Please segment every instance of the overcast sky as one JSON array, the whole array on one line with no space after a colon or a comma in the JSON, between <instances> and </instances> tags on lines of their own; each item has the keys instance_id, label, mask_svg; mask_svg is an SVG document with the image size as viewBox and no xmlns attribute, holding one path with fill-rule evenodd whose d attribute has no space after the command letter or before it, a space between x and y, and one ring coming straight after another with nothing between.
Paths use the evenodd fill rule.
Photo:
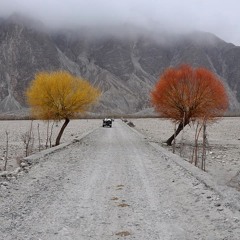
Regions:
<instances>
[{"instance_id":1,"label":"overcast sky","mask_svg":"<svg viewBox=\"0 0 240 240\"><path fill-rule=\"evenodd\" d=\"M176 31L200 30L213 33L224 40L240 46L240 0L0 0L0 16L7 16L14 12L24 13L35 17L50 26L83 25L125 24L129 23L145 27L156 28L165 28Z\"/></svg>"}]
</instances>

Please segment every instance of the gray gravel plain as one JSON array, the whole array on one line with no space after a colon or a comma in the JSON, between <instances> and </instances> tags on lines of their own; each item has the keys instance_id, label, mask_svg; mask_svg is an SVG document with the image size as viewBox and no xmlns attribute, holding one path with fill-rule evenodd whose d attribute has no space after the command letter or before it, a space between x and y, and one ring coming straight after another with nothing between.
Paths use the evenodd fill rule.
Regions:
<instances>
[{"instance_id":1,"label":"gray gravel plain","mask_svg":"<svg viewBox=\"0 0 240 240\"><path fill-rule=\"evenodd\" d=\"M114 239L165 240L240 240L240 214L239 209L232 206L213 188L205 184L168 156L160 148L156 148L147 141L143 136L132 130L119 120L115 120L112 128L97 128L92 133L70 145L38 160L38 164L33 164L29 172L12 181L8 182L0 188L0 239L9 240L106 240Z\"/></svg>"}]
</instances>

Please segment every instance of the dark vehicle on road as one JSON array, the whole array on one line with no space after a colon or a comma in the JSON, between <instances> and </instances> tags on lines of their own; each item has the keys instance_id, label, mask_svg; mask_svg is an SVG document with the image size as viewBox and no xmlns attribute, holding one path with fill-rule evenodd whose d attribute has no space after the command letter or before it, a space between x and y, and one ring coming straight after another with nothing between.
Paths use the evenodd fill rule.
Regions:
<instances>
[{"instance_id":1,"label":"dark vehicle on road","mask_svg":"<svg viewBox=\"0 0 240 240\"><path fill-rule=\"evenodd\" d=\"M107 118L103 119L103 125L101 126L106 127L112 127L112 119L110 118Z\"/></svg>"}]
</instances>

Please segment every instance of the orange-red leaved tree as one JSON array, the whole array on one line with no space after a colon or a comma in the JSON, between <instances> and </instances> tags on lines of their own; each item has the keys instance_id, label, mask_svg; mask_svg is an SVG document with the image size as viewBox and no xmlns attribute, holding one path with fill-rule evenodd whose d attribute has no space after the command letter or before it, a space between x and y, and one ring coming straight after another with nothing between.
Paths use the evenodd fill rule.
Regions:
<instances>
[{"instance_id":1,"label":"orange-red leaved tree","mask_svg":"<svg viewBox=\"0 0 240 240\"><path fill-rule=\"evenodd\" d=\"M31 83L26 93L28 102L31 107L32 112L35 117L40 119L47 120L65 120L63 125L56 139L56 145L59 145L62 134L69 122L77 113L81 113L86 111L89 107L91 105L97 101L100 95L100 91L94 87L87 81L78 77L76 77L69 73L64 71L57 71L55 72L43 72L36 74L35 79Z\"/></svg>"},{"instance_id":2,"label":"orange-red leaved tree","mask_svg":"<svg viewBox=\"0 0 240 240\"><path fill-rule=\"evenodd\" d=\"M183 65L179 67L167 69L161 76L151 93L151 101L157 112L162 116L170 119L176 123L178 123L178 127L175 133L166 141L167 145L171 145L173 140L185 126L192 121L199 120L209 121L210 120L214 121L218 117L222 116L228 107L228 98L224 87L220 80L212 73L208 70L203 68L193 68L188 65Z\"/></svg>"}]
</instances>

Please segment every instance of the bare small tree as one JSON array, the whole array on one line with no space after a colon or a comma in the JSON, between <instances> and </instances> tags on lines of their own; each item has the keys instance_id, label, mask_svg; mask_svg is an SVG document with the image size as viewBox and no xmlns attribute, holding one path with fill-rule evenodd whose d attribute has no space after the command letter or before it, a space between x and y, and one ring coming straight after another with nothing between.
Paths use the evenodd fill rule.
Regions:
<instances>
[{"instance_id":1,"label":"bare small tree","mask_svg":"<svg viewBox=\"0 0 240 240\"><path fill-rule=\"evenodd\" d=\"M52 123L50 132L49 139L50 149L52 146L52 140L53 130L54 124L54 120L53 123Z\"/></svg>"},{"instance_id":2,"label":"bare small tree","mask_svg":"<svg viewBox=\"0 0 240 240\"><path fill-rule=\"evenodd\" d=\"M184 145L184 132L185 134L184 129L183 127L182 132L181 140L180 149L180 156L183 157ZM185 127L186 116L185 111L183 115L183 119L182 122L183 120L183 124ZM176 129L174 133L176 136Z\"/></svg>"},{"instance_id":3,"label":"bare small tree","mask_svg":"<svg viewBox=\"0 0 240 240\"><path fill-rule=\"evenodd\" d=\"M30 132L31 137L30 146L30 152L29 153L33 152L34 146L35 137L34 136L33 126L31 125L33 125L33 121L31 121Z\"/></svg>"},{"instance_id":4,"label":"bare small tree","mask_svg":"<svg viewBox=\"0 0 240 240\"><path fill-rule=\"evenodd\" d=\"M41 150L41 144L40 131L40 125L39 122L37 127L38 137L38 147L40 153Z\"/></svg>"},{"instance_id":5,"label":"bare small tree","mask_svg":"<svg viewBox=\"0 0 240 240\"><path fill-rule=\"evenodd\" d=\"M203 139L202 152L202 156L201 169L205 171L206 171L206 154L208 141L207 140L206 125L206 121L204 121L203 126Z\"/></svg>"},{"instance_id":6,"label":"bare small tree","mask_svg":"<svg viewBox=\"0 0 240 240\"><path fill-rule=\"evenodd\" d=\"M50 128L50 120L48 120L47 123L47 133L45 146L46 150L49 146L51 149L52 145L52 141L53 129L55 122L53 121Z\"/></svg>"},{"instance_id":7,"label":"bare small tree","mask_svg":"<svg viewBox=\"0 0 240 240\"><path fill-rule=\"evenodd\" d=\"M49 120L47 120L47 133L45 146L46 150L48 148L49 134Z\"/></svg>"},{"instance_id":8,"label":"bare small tree","mask_svg":"<svg viewBox=\"0 0 240 240\"><path fill-rule=\"evenodd\" d=\"M25 156L27 157L31 152L33 148L34 139L32 127L33 123L33 121L31 121L31 123L29 131L28 131L23 134L22 134L21 138L24 144L25 148Z\"/></svg>"},{"instance_id":9,"label":"bare small tree","mask_svg":"<svg viewBox=\"0 0 240 240\"><path fill-rule=\"evenodd\" d=\"M197 120L197 125L195 131L194 144L192 158L191 163L195 162L194 163L196 167L198 164L198 144L199 136L201 132L203 125L198 121Z\"/></svg>"}]
</instances>

